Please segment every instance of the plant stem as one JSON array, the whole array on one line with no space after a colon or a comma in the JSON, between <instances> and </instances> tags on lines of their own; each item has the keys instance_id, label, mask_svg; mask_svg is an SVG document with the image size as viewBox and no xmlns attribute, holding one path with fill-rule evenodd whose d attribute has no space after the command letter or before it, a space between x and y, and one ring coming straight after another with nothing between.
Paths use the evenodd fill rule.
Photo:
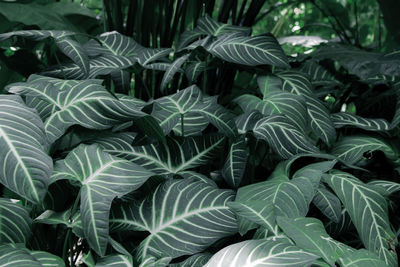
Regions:
<instances>
[{"instance_id":1,"label":"plant stem","mask_svg":"<svg viewBox=\"0 0 400 267\"><path fill-rule=\"evenodd\" d=\"M65 263L67 260L67 251L68 247L67 249L68 244L71 234L72 229L71 231L70 227L67 231L63 245L62 256L62 257Z\"/></svg>"},{"instance_id":2,"label":"plant stem","mask_svg":"<svg viewBox=\"0 0 400 267\"><path fill-rule=\"evenodd\" d=\"M184 137L184 114L181 114L181 136Z\"/></svg>"}]
</instances>

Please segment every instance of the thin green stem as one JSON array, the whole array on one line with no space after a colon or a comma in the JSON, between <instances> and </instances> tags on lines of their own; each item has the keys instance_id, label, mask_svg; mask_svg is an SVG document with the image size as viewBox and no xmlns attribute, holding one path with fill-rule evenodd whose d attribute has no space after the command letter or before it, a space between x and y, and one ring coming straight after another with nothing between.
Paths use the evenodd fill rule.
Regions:
<instances>
[{"instance_id":1,"label":"thin green stem","mask_svg":"<svg viewBox=\"0 0 400 267\"><path fill-rule=\"evenodd\" d=\"M65 263L66 262L67 262L68 243L71 235L72 229L68 229L64 240L62 253L62 257Z\"/></svg>"}]
</instances>

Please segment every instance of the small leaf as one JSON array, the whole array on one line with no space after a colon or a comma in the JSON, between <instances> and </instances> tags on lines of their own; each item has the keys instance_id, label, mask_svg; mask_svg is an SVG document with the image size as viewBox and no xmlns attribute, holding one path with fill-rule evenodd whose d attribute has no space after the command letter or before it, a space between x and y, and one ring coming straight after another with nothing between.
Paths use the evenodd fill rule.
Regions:
<instances>
[{"instance_id":1,"label":"small leaf","mask_svg":"<svg viewBox=\"0 0 400 267\"><path fill-rule=\"evenodd\" d=\"M227 157L222 170L222 175L227 183L231 186L237 188L241 181L246 167L247 159L249 153L246 142L244 137L240 137L232 143Z\"/></svg>"}]
</instances>

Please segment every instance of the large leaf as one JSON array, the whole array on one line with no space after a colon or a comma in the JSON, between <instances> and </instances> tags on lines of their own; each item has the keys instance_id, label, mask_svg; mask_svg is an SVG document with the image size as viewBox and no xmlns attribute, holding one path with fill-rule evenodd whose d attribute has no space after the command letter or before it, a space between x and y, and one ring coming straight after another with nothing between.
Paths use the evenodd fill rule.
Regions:
<instances>
[{"instance_id":1,"label":"large leaf","mask_svg":"<svg viewBox=\"0 0 400 267\"><path fill-rule=\"evenodd\" d=\"M174 75L180 70L181 66L185 63L189 56L189 54L184 55L174 60L168 68L164 74L163 78L161 82L160 89L162 92L167 87L168 83L172 80Z\"/></svg>"},{"instance_id":2,"label":"large leaf","mask_svg":"<svg viewBox=\"0 0 400 267\"><path fill-rule=\"evenodd\" d=\"M288 60L275 38L270 35L251 36L249 37L243 36L236 33L234 34L226 34L221 36L208 47L208 51L217 57L229 62L250 66L265 65L269 64L275 66L285 68L289 68Z\"/></svg>"},{"instance_id":3,"label":"large leaf","mask_svg":"<svg viewBox=\"0 0 400 267\"><path fill-rule=\"evenodd\" d=\"M217 152L222 148L225 140L224 136L218 135L204 135L206 136L178 138L167 138L167 144L160 143L141 146L133 146L127 141L122 139L106 138L97 140L97 143L107 152L116 156L127 159L156 173L160 174L177 173L199 166L204 165L216 156Z\"/></svg>"},{"instance_id":4,"label":"large leaf","mask_svg":"<svg viewBox=\"0 0 400 267\"><path fill-rule=\"evenodd\" d=\"M9 189L30 201L36 203L41 203L46 193L53 166L52 159L44 152L48 145L44 131L44 126L37 113L33 110L27 107L19 96L1 95L0 100L0 161L2 165L0 173L0 182Z\"/></svg>"},{"instance_id":5,"label":"large leaf","mask_svg":"<svg viewBox=\"0 0 400 267\"><path fill-rule=\"evenodd\" d=\"M307 117L307 110L305 101L303 97L298 95L280 90L270 90L272 91L265 92L263 100L262 100L255 96L251 95L243 95L235 99L235 100L240 106L244 112L250 112L254 110L257 110L264 115L281 114L286 115L287 118L290 119L295 126L300 129L305 130L308 122Z\"/></svg>"},{"instance_id":6,"label":"large leaf","mask_svg":"<svg viewBox=\"0 0 400 267\"><path fill-rule=\"evenodd\" d=\"M185 260L181 262L174 264L170 264L169 267L188 267L199 266L203 266L209 261L213 254L207 252L195 254Z\"/></svg>"},{"instance_id":7,"label":"large leaf","mask_svg":"<svg viewBox=\"0 0 400 267\"><path fill-rule=\"evenodd\" d=\"M369 136L347 136L335 144L331 152L334 155L343 160L349 164L354 164L361 160L364 156L364 152L372 152L378 150L383 151L388 158L394 160L398 159L397 153L392 149L394 148L381 138L377 137Z\"/></svg>"},{"instance_id":8,"label":"large leaf","mask_svg":"<svg viewBox=\"0 0 400 267\"><path fill-rule=\"evenodd\" d=\"M183 180L170 180L158 186L154 193L139 203L132 203L128 206L122 206L113 212L110 226L116 230L128 230L147 231L151 233L140 245L136 255L139 262L147 261L148 258L161 258L166 256L174 258L179 256L193 254L201 251L219 239L236 233L237 229L235 216L226 205L227 202L232 201L234 196L232 190L222 190L196 179L187 179Z\"/></svg>"},{"instance_id":9,"label":"large leaf","mask_svg":"<svg viewBox=\"0 0 400 267\"><path fill-rule=\"evenodd\" d=\"M346 126L348 126L360 128L365 130L374 131L386 131L391 129L390 124L384 119L374 119L364 118L360 116L354 114L342 112L339 113L331 114L331 118L336 128L340 128Z\"/></svg>"},{"instance_id":10,"label":"large leaf","mask_svg":"<svg viewBox=\"0 0 400 267\"><path fill-rule=\"evenodd\" d=\"M318 149L308 138L300 129L293 125L292 121L283 115L277 114L262 119L257 122L254 127L253 131L256 137L264 140L268 142L272 149L283 158L287 159L297 154L304 153L318 153Z\"/></svg>"},{"instance_id":11,"label":"large leaf","mask_svg":"<svg viewBox=\"0 0 400 267\"><path fill-rule=\"evenodd\" d=\"M295 218L277 217L278 226L283 229L284 233L294 240L298 247L321 257L332 266L335 266L335 262L341 257L350 255L356 250L331 238L326 232L322 222L314 218L304 218L306 217Z\"/></svg>"},{"instance_id":12,"label":"large leaf","mask_svg":"<svg viewBox=\"0 0 400 267\"><path fill-rule=\"evenodd\" d=\"M205 16L201 18L197 21L197 26L195 30L202 33L214 36L217 36L232 32L238 33L242 33L244 35L249 35L251 31L251 29L247 27L243 27L226 24L213 20L208 14L205 14Z\"/></svg>"},{"instance_id":13,"label":"large leaf","mask_svg":"<svg viewBox=\"0 0 400 267\"><path fill-rule=\"evenodd\" d=\"M247 159L249 153L246 142L243 135L233 142L230 147L229 153L225 161L222 171L222 175L227 183L231 186L236 188L239 186L246 167Z\"/></svg>"},{"instance_id":14,"label":"large leaf","mask_svg":"<svg viewBox=\"0 0 400 267\"><path fill-rule=\"evenodd\" d=\"M42 251L30 251L27 249L20 246L13 245L9 244L5 244L0 246L0 266L5 267L16 267L14 266L23 267L39 267L48 266L61 267L65 267L65 264L61 258L50 253Z\"/></svg>"},{"instance_id":15,"label":"large leaf","mask_svg":"<svg viewBox=\"0 0 400 267\"><path fill-rule=\"evenodd\" d=\"M374 253L370 251L364 249L360 249L360 250L355 251L346 257L340 258L339 260L340 266L345 267L379 267L384 266L387 264L382 260Z\"/></svg>"},{"instance_id":16,"label":"large leaf","mask_svg":"<svg viewBox=\"0 0 400 267\"><path fill-rule=\"evenodd\" d=\"M269 76L258 76L257 79L257 83L260 91L264 98L270 91L281 90L282 88L282 81L281 79L277 77L272 75L267 75Z\"/></svg>"},{"instance_id":17,"label":"large leaf","mask_svg":"<svg viewBox=\"0 0 400 267\"><path fill-rule=\"evenodd\" d=\"M50 31L42 30L44 31L34 30L28 31L15 31L13 32L0 34L0 42L9 38L13 36L18 36L34 40L36 41L51 37L54 39L55 43L62 52L67 56L75 63L76 63L84 74L85 78L89 74L90 68L89 61L88 57L83 48L79 43L69 37L75 34L73 32L65 31Z\"/></svg>"},{"instance_id":18,"label":"large leaf","mask_svg":"<svg viewBox=\"0 0 400 267\"><path fill-rule=\"evenodd\" d=\"M31 220L29 216L29 213L26 208L10 200L11 199L0 198L0 244L9 243L27 243L28 240L31 234Z\"/></svg>"},{"instance_id":19,"label":"large leaf","mask_svg":"<svg viewBox=\"0 0 400 267\"><path fill-rule=\"evenodd\" d=\"M237 267L264 266L289 266L294 267L296 266L300 267L309 266L319 257L311 253L301 250L301 249L286 242L267 240L249 240L234 244L224 248L214 255L205 266L206 267L222 266Z\"/></svg>"},{"instance_id":20,"label":"large leaf","mask_svg":"<svg viewBox=\"0 0 400 267\"><path fill-rule=\"evenodd\" d=\"M121 267L133 267L133 260L131 256L123 255L108 255L98 260L95 266L96 267L106 267L110 266Z\"/></svg>"},{"instance_id":21,"label":"large leaf","mask_svg":"<svg viewBox=\"0 0 400 267\"><path fill-rule=\"evenodd\" d=\"M59 257L47 252L43 251L30 251L30 254L38 261L43 265L41 266L50 267L65 267L65 264L63 260Z\"/></svg>"},{"instance_id":22,"label":"large leaf","mask_svg":"<svg viewBox=\"0 0 400 267\"><path fill-rule=\"evenodd\" d=\"M335 170L324 177L325 180L341 200L357 230L364 245L367 249L378 254L381 259L389 266L397 266L397 259L396 255L392 250L397 243L396 237L391 228L389 221L387 203L385 198L378 192L374 186L365 184L355 177L347 173Z\"/></svg>"},{"instance_id":23,"label":"large leaf","mask_svg":"<svg viewBox=\"0 0 400 267\"><path fill-rule=\"evenodd\" d=\"M375 180L368 183L368 184L384 188L384 192L385 196L388 196L396 192L400 191L400 184L395 182L383 180Z\"/></svg>"},{"instance_id":24,"label":"large leaf","mask_svg":"<svg viewBox=\"0 0 400 267\"><path fill-rule=\"evenodd\" d=\"M84 234L93 250L101 256L105 254L108 241L108 216L112 200L116 197L120 197L140 187L153 173L146 170L142 167L129 161L112 156L102 151L98 146L94 145L89 146L81 145L69 153L65 160L57 161L52 178L54 182L61 179L68 179L74 181L79 182L81 189L81 199L80 208L82 223Z\"/></svg>"},{"instance_id":25,"label":"large leaf","mask_svg":"<svg viewBox=\"0 0 400 267\"><path fill-rule=\"evenodd\" d=\"M304 97L307 105L307 112L309 116L310 120L310 124L311 128L316 135L321 138L324 142L328 144L332 143L336 136L334 125L330 119L330 115L328 110L320 100L316 98L312 90L312 85L308 76L304 73L296 71L286 71L275 74L282 79L282 89L302 96Z\"/></svg>"},{"instance_id":26,"label":"large leaf","mask_svg":"<svg viewBox=\"0 0 400 267\"><path fill-rule=\"evenodd\" d=\"M46 102L51 108L52 112L45 122L45 128L48 139L53 142L63 135L68 128L73 125L78 124L90 129L107 129L114 125L147 115L140 111L136 105L132 105L130 101L119 100L111 95L104 87L100 85L98 80L86 80L82 81L72 80L60 80L55 79L46 82L39 80L33 80L32 82L11 84L8 88L10 92L37 97Z\"/></svg>"},{"instance_id":27,"label":"large leaf","mask_svg":"<svg viewBox=\"0 0 400 267\"><path fill-rule=\"evenodd\" d=\"M341 212L342 210L341 203L337 196L330 191L322 184L321 183L313 200L313 204L328 218L334 222L339 224L341 217Z\"/></svg>"}]
</instances>

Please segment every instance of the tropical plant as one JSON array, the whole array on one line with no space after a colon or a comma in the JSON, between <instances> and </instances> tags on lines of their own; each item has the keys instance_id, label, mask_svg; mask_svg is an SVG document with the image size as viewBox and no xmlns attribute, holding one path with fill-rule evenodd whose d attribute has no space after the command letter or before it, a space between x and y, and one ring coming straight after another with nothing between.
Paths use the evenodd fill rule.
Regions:
<instances>
[{"instance_id":1,"label":"tropical plant","mask_svg":"<svg viewBox=\"0 0 400 267\"><path fill-rule=\"evenodd\" d=\"M252 34L252 28L216 21L207 13L198 19L194 28L183 32L171 48L148 47L117 31L105 32L85 41L80 39L82 33L72 30L36 30L26 29L0 34L0 41L51 50L41 68L23 81L8 84L0 96L0 177L1 189L0 208L0 266L264 266L398 266L400 219L396 214L399 203L400 51L379 53L336 42L320 45L313 52L295 57L287 56L273 34Z\"/></svg>"}]
</instances>

